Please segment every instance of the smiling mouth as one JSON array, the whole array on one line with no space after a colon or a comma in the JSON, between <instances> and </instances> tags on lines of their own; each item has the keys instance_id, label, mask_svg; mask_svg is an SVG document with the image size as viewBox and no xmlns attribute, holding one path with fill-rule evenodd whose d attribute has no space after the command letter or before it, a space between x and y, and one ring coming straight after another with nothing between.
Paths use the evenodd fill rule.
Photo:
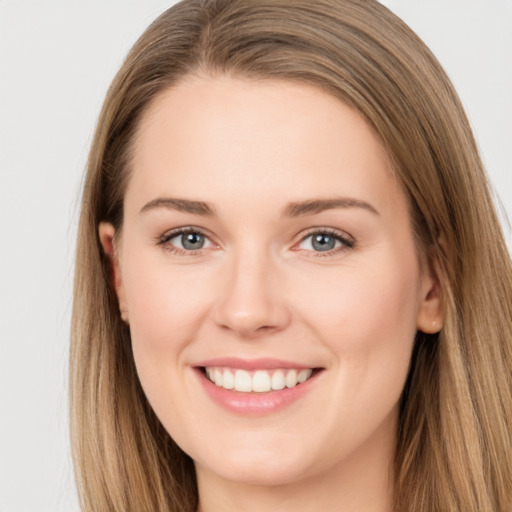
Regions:
<instances>
[{"instance_id":1,"label":"smiling mouth","mask_svg":"<svg viewBox=\"0 0 512 512\"><path fill-rule=\"evenodd\" d=\"M267 370L261 369L250 371L240 369L220 367L203 367L202 369L206 378L218 387L243 393L262 393L282 390L286 388L291 389L305 382L321 369L314 368L304 369L295 369L291 368Z\"/></svg>"}]
</instances>

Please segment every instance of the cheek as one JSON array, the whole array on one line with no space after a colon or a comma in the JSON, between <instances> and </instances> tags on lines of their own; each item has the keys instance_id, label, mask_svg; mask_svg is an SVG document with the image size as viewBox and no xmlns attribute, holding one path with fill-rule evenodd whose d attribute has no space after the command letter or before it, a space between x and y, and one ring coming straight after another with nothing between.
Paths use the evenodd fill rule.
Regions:
<instances>
[{"instance_id":1,"label":"cheek","mask_svg":"<svg viewBox=\"0 0 512 512\"><path fill-rule=\"evenodd\" d=\"M315 286L307 298L303 297L301 304L302 317L316 338L329 348L331 355L333 402L325 410L324 414L335 431L344 432L344 438L353 440L355 444L362 442L394 411L402 393L407 376L416 332L416 313L418 305L419 276L417 267L413 262L409 265L396 265L382 262L374 267L366 266L366 272L346 269L324 281L322 286ZM350 422L346 422L345 418L351 418Z\"/></svg>"},{"instance_id":2,"label":"cheek","mask_svg":"<svg viewBox=\"0 0 512 512\"><path fill-rule=\"evenodd\" d=\"M207 277L199 274L198 270L186 269L182 271L173 271L168 264L149 259L143 262L135 259L125 264L123 275L125 286L134 361L142 388L153 409L167 429L180 438L186 437L182 430L190 429L193 423L186 426L182 419L183 415L174 413L183 406L183 383L187 381L188 368L186 358L187 348L198 335L198 331L204 323L206 304L210 299L209 294L197 285Z\"/></svg>"},{"instance_id":3,"label":"cheek","mask_svg":"<svg viewBox=\"0 0 512 512\"><path fill-rule=\"evenodd\" d=\"M146 344L156 351L167 349L177 340L186 340L192 335L192 331L199 325L205 311L205 305L210 299L207 276L201 270L195 269L173 270L164 263L151 262L146 265L139 265L135 262L126 268L124 275L125 279L126 299L130 320L130 328L135 342Z\"/></svg>"},{"instance_id":4,"label":"cheek","mask_svg":"<svg viewBox=\"0 0 512 512\"><path fill-rule=\"evenodd\" d=\"M296 293L301 316L309 322L311 328L322 331L332 339L344 340L349 349L363 348L371 345L387 335L401 337L401 333L408 339L415 331L419 289L419 276L417 266L413 264L399 266L383 262L357 268L344 267L329 273L325 279L311 279L306 275L301 275L303 293ZM376 338L368 335L373 331Z\"/></svg>"},{"instance_id":5,"label":"cheek","mask_svg":"<svg viewBox=\"0 0 512 512\"><path fill-rule=\"evenodd\" d=\"M329 348L332 355L332 369L337 370L337 386L342 392L347 413L351 410L359 410L361 415L383 413L394 405L401 394L409 368L410 358L415 337L420 281L416 259L414 255L407 260L396 263L394 258L373 258L364 265L353 268L346 267L330 274L330 279L316 280L316 285L306 297L302 293L300 307L301 315L316 338Z\"/></svg>"},{"instance_id":6,"label":"cheek","mask_svg":"<svg viewBox=\"0 0 512 512\"><path fill-rule=\"evenodd\" d=\"M134 258L126 262L123 269L123 280L129 317L133 355L140 381L147 397L157 412L167 411L167 405L179 399L174 392L182 388L180 382L184 379L187 368L185 357L187 348L192 341L198 337L198 331L204 323L205 316L211 296L205 284L209 281L201 270L192 267L175 270L166 262L165 258Z\"/></svg>"}]
</instances>

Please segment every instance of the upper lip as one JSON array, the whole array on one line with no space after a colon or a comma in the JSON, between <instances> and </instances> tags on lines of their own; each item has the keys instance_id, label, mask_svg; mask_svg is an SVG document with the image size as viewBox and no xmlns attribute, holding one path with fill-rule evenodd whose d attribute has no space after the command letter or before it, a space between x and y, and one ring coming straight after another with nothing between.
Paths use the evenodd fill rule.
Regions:
<instances>
[{"instance_id":1,"label":"upper lip","mask_svg":"<svg viewBox=\"0 0 512 512\"><path fill-rule=\"evenodd\" d=\"M245 359L236 357L220 357L206 360L195 363L193 366L198 367L223 367L247 370L256 370L261 369L265 370L280 369L306 369L315 368L315 366L285 360L270 358Z\"/></svg>"}]
</instances>

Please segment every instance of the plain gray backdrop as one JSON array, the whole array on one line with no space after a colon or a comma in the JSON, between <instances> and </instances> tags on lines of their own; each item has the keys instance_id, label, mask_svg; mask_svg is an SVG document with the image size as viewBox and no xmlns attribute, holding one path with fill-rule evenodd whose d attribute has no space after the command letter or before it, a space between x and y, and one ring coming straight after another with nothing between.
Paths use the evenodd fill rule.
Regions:
<instances>
[{"instance_id":1,"label":"plain gray backdrop","mask_svg":"<svg viewBox=\"0 0 512 512\"><path fill-rule=\"evenodd\" d=\"M93 130L106 89L128 50L147 25L173 2L160 0L0 0L0 512L78 512L70 459L67 412L67 359L72 287L74 244L81 179ZM507 215L512 216L512 0L382 0L387 6L409 23L434 51L451 77L467 109L493 185ZM505 226L509 244L511 239L510 227Z\"/></svg>"}]
</instances>

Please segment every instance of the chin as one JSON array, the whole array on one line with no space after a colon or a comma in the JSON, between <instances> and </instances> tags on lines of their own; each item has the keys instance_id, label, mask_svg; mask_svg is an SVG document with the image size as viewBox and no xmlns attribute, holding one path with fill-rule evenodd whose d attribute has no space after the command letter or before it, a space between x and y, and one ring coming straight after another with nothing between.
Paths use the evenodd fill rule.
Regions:
<instances>
[{"instance_id":1,"label":"chin","mask_svg":"<svg viewBox=\"0 0 512 512\"><path fill-rule=\"evenodd\" d=\"M314 463L303 449L307 444L304 440L297 446L290 446L290 441L286 442L281 439L267 439L266 443L261 437L257 440L249 440L245 443L229 443L223 451L215 450L209 450L196 464L226 480L243 484L252 485L274 486L290 484L307 476L314 471Z\"/></svg>"},{"instance_id":2,"label":"chin","mask_svg":"<svg viewBox=\"0 0 512 512\"><path fill-rule=\"evenodd\" d=\"M286 485L297 481L304 477L304 469L295 463L290 463L285 460L273 460L269 458L264 460L260 457L256 457L252 460L242 460L225 461L221 464L208 468L222 478L229 481L247 485L272 486Z\"/></svg>"}]
</instances>

